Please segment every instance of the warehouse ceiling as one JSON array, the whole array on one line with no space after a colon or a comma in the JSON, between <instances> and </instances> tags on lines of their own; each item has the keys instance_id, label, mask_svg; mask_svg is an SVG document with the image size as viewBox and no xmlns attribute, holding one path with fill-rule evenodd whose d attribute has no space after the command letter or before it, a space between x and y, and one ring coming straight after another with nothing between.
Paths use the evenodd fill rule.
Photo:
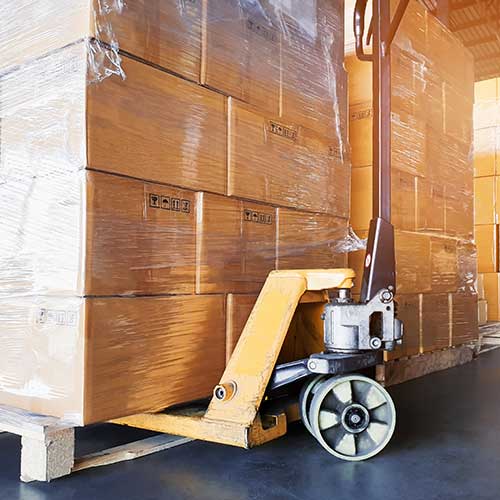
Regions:
<instances>
[{"instance_id":1,"label":"warehouse ceiling","mask_svg":"<svg viewBox=\"0 0 500 500\"><path fill-rule=\"evenodd\" d=\"M454 32L473 53L475 61L476 80L482 80L494 77L500 76L500 0L422 0L425 4L448 24L450 29Z\"/></svg>"}]
</instances>

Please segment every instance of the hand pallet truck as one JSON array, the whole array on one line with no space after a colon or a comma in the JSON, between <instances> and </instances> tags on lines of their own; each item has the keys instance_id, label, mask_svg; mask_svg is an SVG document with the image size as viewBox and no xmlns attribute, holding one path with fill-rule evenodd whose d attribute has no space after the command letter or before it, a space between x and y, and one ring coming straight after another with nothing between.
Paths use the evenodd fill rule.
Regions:
<instances>
[{"instance_id":1,"label":"hand pallet truck","mask_svg":"<svg viewBox=\"0 0 500 500\"><path fill-rule=\"evenodd\" d=\"M191 405L162 413L137 415L112 421L119 424L248 448L276 439L286 433L288 421L298 417L293 410L296 406L287 405L272 409L273 393L302 379L307 379L300 393L300 417L306 427L327 451L344 460L364 460L380 452L391 439L395 427L396 411L391 398L385 389L369 377L353 373L382 362L382 350L393 350L395 345L402 342L403 326L398 318L394 298L396 290L394 241L394 229L391 223L391 141L390 90L391 74L390 47L409 1L401 0L391 21L390 0L373 0L373 14L366 40L373 38L373 52L367 55L364 50L365 14L368 0L357 0L354 15L354 31L358 58L373 63L374 118L373 123L373 218L370 224L360 299L355 303L350 293L355 275L352 269L274 271L269 274L219 384L215 388L208 408ZM309 318L310 324L323 322L324 350L307 358L277 365L278 357L296 310L304 303L321 305L318 319L318 308L312 308L316 317Z\"/></svg>"}]
</instances>

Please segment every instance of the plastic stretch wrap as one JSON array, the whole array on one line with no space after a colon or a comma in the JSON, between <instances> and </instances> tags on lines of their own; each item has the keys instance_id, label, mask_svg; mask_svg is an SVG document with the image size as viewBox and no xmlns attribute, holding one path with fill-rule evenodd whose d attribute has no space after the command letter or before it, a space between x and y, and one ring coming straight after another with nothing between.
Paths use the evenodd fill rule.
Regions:
<instances>
[{"instance_id":1,"label":"plastic stretch wrap","mask_svg":"<svg viewBox=\"0 0 500 500\"><path fill-rule=\"evenodd\" d=\"M0 70L0 305L0 402L62 417L81 424L159 408L210 394L222 371L233 339L240 333L228 319L228 299L257 295L268 273L273 269L346 267L347 253L364 245L348 226L350 169L347 142L347 89L343 58L343 2L283 0L24 0L0 6L0 48L2 55Z\"/></svg>"},{"instance_id":2,"label":"plastic stretch wrap","mask_svg":"<svg viewBox=\"0 0 500 500\"><path fill-rule=\"evenodd\" d=\"M474 192L472 152L473 95L474 77L472 56L454 36L418 2L411 0L392 48L392 221L396 230L397 290L401 315L410 325L403 348L392 355L397 357L462 343L477 336L477 325L471 316L468 331L462 320L454 320L452 304L478 301L474 285L476 277L476 250L473 239ZM350 93L350 140L352 151L352 184L351 223L358 234L365 236L369 225L372 203L372 174L371 152L372 113L371 64L359 62L354 56L347 59ZM350 256L350 266L362 270L362 253Z\"/></svg>"},{"instance_id":3,"label":"plastic stretch wrap","mask_svg":"<svg viewBox=\"0 0 500 500\"><path fill-rule=\"evenodd\" d=\"M496 321L500 319L498 307L498 292L495 284L498 280L500 269L499 265L500 181L499 157L500 117L500 96L498 79L477 82L475 86L474 125L474 225L475 240L477 245L477 257L478 271L483 274L484 281L488 283L484 298L488 305L480 304L480 314L484 322L485 315L489 321Z\"/></svg>"}]
</instances>

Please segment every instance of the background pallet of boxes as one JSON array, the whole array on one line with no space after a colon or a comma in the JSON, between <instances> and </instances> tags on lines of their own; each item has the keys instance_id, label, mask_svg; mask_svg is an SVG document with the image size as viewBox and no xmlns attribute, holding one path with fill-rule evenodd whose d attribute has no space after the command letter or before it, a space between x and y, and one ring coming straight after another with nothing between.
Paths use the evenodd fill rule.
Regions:
<instances>
[{"instance_id":1,"label":"background pallet of boxes","mask_svg":"<svg viewBox=\"0 0 500 500\"><path fill-rule=\"evenodd\" d=\"M209 395L220 376L268 272L273 269L346 267L348 250L359 248L359 241L348 231L350 167L347 157L347 82L344 67L343 2L286 3L224 0L95 2L68 0L22 0L2 10L0 88L0 209L2 214L0 264L0 403L85 424L160 408ZM285 352L293 356L322 348L313 344L323 339L298 339L292 327Z\"/></svg>"},{"instance_id":2,"label":"background pallet of boxes","mask_svg":"<svg viewBox=\"0 0 500 500\"><path fill-rule=\"evenodd\" d=\"M472 117L474 78L472 57L459 41L416 1L410 3L392 49L392 219L396 229L397 293L400 315L405 324L405 337L403 346L388 357L407 356L465 343L477 337L476 251L473 239L473 198ZM352 150L352 179L351 224L360 236L366 237L371 216L372 196L371 136L372 114L371 63L362 63L353 56L348 58L350 122L349 138ZM356 252L349 255L349 265L361 273L364 253Z\"/></svg>"},{"instance_id":3,"label":"background pallet of boxes","mask_svg":"<svg viewBox=\"0 0 500 500\"><path fill-rule=\"evenodd\" d=\"M484 294L479 303L479 314L483 323L486 317L489 321L500 321L500 315L499 304L500 296L499 240L499 219L500 207L499 202L500 182L498 162L500 114L500 95L498 78L475 83L474 129L474 143L475 147L474 162L475 213L474 228L478 251L479 290Z\"/></svg>"}]
</instances>

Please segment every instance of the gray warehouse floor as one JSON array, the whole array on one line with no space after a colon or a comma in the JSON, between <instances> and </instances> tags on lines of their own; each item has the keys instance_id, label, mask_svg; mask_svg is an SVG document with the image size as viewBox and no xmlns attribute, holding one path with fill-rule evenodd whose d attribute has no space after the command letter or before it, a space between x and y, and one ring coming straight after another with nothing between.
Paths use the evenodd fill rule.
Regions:
<instances>
[{"instance_id":1,"label":"gray warehouse floor","mask_svg":"<svg viewBox=\"0 0 500 500\"><path fill-rule=\"evenodd\" d=\"M0 500L83 500L106 499L135 500L164 499L265 500L292 499L381 499L385 500L450 499L500 499L500 353L500 349L485 354L470 364L435 374L391 388L398 412L398 424L393 440L382 454L364 463L344 463L325 453L300 424L294 425L286 437L262 447L249 451L200 442L195 442L131 462L86 471L46 484L21 484L18 480L20 442L16 436L0 434ZM78 436L82 453L100 447L115 445L146 436L144 432L110 426L101 426L82 430Z\"/></svg>"}]
</instances>

